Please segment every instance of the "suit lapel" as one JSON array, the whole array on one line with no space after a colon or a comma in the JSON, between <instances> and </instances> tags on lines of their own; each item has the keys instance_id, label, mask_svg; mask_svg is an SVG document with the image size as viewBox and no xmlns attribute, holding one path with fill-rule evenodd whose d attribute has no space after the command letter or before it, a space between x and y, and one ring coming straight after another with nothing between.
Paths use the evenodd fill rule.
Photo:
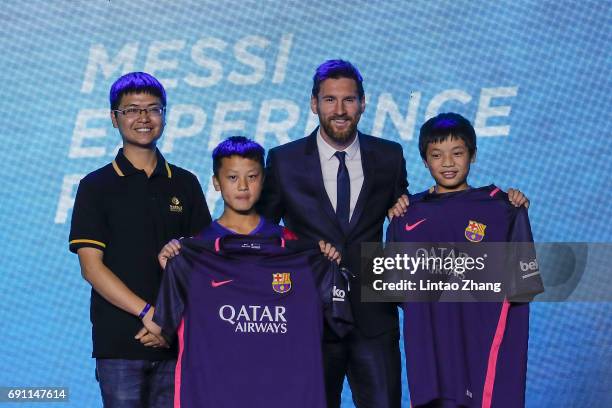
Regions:
<instances>
[{"instance_id":1,"label":"suit lapel","mask_svg":"<svg viewBox=\"0 0 612 408\"><path fill-rule=\"evenodd\" d=\"M336 216L335 211L328 196L324 185L320 159L317 147L317 143L316 139L318 130L318 127L308 138L305 151L306 159L304 163L304 172L309 175L310 180L314 184L319 195L318 200L324 212L341 235L345 235Z\"/></svg>"},{"instance_id":2,"label":"suit lapel","mask_svg":"<svg viewBox=\"0 0 612 408\"><path fill-rule=\"evenodd\" d=\"M359 220L363 212L369 193L374 175L373 163L375 163L374 151L372 150L368 140L360 131L358 135L359 139L359 145L364 176L363 184L350 221L348 235L353 231Z\"/></svg>"}]
</instances>

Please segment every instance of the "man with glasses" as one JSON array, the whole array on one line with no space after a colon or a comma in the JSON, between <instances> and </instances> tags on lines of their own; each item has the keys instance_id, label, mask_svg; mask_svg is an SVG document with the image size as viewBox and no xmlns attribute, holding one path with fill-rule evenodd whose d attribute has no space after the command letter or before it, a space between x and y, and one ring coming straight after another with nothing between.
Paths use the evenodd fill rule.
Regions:
<instances>
[{"instance_id":1,"label":"man with glasses","mask_svg":"<svg viewBox=\"0 0 612 408\"><path fill-rule=\"evenodd\" d=\"M211 217L199 182L192 173L168 163L155 146L165 126L166 96L163 86L151 75L134 71L119 78L110 89L111 121L122 137L123 147L112 162L88 175L80 182L73 211L70 235L70 250L78 254L82 275L92 286L90 311L92 326L93 356L96 360L96 371L105 407L168 407L173 405L174 373L176 350L168 347L167 340L150 332L157 328L152 318L162 273L156 255L169 239L196 234L210 223Z\"/></svg>"}]
</instances>

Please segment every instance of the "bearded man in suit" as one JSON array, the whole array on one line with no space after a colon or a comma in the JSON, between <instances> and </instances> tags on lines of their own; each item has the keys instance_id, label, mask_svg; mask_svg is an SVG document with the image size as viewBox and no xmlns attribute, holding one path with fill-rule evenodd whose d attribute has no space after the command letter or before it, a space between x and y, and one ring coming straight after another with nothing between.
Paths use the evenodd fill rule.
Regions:
<instances>
[{"instance_id":1,"label":"bearded man in suit","mask_svg":"<svg viewBox=\"0 0 612 408\"><path fill-rule=\"evenodd\" d=\"M384 219L388 212L407 191L407 174L401 146L397 143L364 134L356 129L366 105L361 74L349 61L329 60L319 66L314 74L310 109L319 116L320 126L308 136L270 150L267 160L264 190L258 206L261 214L277 223L281 220L301 238L329 242L341 251L343 263L354 275L350 282L351 290L348 296L355 320L355 328L347 337L340 339L329 330L325 331L323 346L326 388L328 407L339 407L344 378L347 374L355 404L359 407L400 407L401 395L401 370L397 306L390 303L360 303L360 266L362 242L381 242Z\"/></svg>"}]
</instances>

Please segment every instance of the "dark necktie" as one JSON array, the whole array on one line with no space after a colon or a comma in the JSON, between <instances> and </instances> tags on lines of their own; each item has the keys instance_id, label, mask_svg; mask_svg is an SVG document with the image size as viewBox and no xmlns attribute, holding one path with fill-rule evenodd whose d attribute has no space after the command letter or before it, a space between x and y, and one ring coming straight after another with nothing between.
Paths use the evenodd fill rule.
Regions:
<instances>
[{"instance_id":1,"label":"dark necktie","mask_svg":"<svg viewBox=\"0 0 612 408\"><path fill-rule=\"evenodd\" d=\"M350 180L348 170L345 162L346 152L341 151L337 151L334 155L339 159L339 165L337 175L337 200L336 215L343 229L346 231L349 225L350 203Z\"/></svg>"}]
</instances>

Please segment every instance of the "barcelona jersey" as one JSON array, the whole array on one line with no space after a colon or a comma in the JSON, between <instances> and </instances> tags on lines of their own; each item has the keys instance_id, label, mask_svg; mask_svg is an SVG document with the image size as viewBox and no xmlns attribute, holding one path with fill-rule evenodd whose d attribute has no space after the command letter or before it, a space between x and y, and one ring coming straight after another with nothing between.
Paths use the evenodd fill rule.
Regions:
<instances>
[{"instance_id":1,"label":"barcelona jersey","mask_svg":"<svg viewBox=\"0 0 612 408\"><path fill-rule=\"evenodd\" d=\"M494 302L475 301L471 302L407 302L402 305L404 312L404 335L408 381L412 406L416 407L429 404L442 407L506 407L511 408L524 406L525 396L529 318L529 302L513 302L511 296L502 301ZM513 207L509 202L506 194L496 187L492 186L442 194L426 194L411 203L405 216L393 218L387 232L387 241L392 242L458 242L476 246L486 242L533 242L532 235L526 209ZM534 253L532 249L519 254L516 270L509 294L518 299L531 299L534 295L543 291L542 283Z\"/></svg>"},{"instance_id":2,"label":"barcelona jersey","mask_svg":"<svg viewBox=\"0 0 612 408\"><path fill-rule=\"evenodd\" d=\"M169 261L166 268L156 306L154 321L162 327L164 334L170 336L178 331L179 353L176 372L175 407L263 407L325 407L321 343L324 318L340 337L345 335L351 327L352 317L347 298L346 282L337 264L324 257L318 248L306 251L294 251L282 237L266 237L229 234L211 241L196 239L183 239L181 253Z\"/></svg>"}]
</instances>

